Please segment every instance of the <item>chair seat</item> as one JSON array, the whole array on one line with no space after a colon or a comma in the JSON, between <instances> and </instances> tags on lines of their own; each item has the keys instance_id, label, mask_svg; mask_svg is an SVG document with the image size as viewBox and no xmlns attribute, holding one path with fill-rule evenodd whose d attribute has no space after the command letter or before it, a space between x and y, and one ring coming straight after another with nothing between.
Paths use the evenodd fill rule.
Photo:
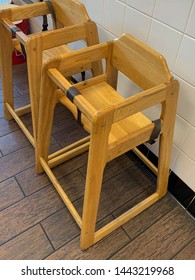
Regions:
<instances>
[{"instance_id":1,"label":"chair seat","mask_svg":"<svg viewBox=\"0 0 195 280\"><path fill-rule=\"evenodd\" d=\"M113 124L109 137L108 143L110 147L115 146L117 141L122 141L122 137L126 140L127 137L133 138L140 134L140 131L143 130L148 139L150 135L154 126L151 120L146 117L143 113L140 112L135 114ZM106 82L102 82L88 87L80 91L85 98L97 111L108 107L111 105L116 105L125 99L121 94L114 89ZM60 102L67 106L72 112L75 117L75 112L74 108L67 98L68 97L64 96L60 98ZM91 125L88 119L83 116L82 121L84 129L91 133Z\"/></svg>"}]
</instances>

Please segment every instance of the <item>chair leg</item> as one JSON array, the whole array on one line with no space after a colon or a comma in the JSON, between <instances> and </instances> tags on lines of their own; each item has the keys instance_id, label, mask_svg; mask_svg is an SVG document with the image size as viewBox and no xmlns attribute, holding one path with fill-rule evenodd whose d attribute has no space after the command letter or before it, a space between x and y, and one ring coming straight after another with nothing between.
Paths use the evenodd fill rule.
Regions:
<instances>
[{"instance_id":1,"label":"chair leg","mask_svg":"<svg viewBox=\"0 0 195 280\"><path fill-rule=\"evenodd\" d=\"M94 244L94 235L97 216L100 196L102 183L103 174L106 163L107 156L107 152L108 138L111 127L113 116L113 111L109 110L109 111L101 117L96 116L98 120L97 119L97 124L94 120L92 131L90 144L88 165L87 172L86 184L85 189L84 202L82 220L81 236L80 245L82 249L86 249Z\"/></svg>"},{"instance_id":2,"label":"chair leg","mask_svg":"<svg viewBox=\"0 0 195 280\"><path fill-rule=\"evenodd\" d=\"M168 185L169 170L170 166L171 154L173 138L175 120L177 104L179 86L177 81L175 81L174 85L170 86L168 90L166 101L162 104L162 110L163 130L161 136L160 134L159 148L158 171L157 188L157 192L160 198L164 196L166 194Z\"/></svg>"},{"instance_id":3,"label":"chair leg","mask_svg":"<svg viewBox=\"0 0 195 280\"><path fill-rule=\"evenodd\" d=\"M30 62L27 61L28 72L29 82L29 87L31 106L31 110L33 129L33 133L35 144L36 145L37 136L38 124L39 104L41 81L40 76L41 78L42 60L42 47L40 43L41 42L40 37L34 37L27 41L26 46L27 57L30 57Z\"/></svg>"},{"instance_id":4,"label":"chair leg","mask_svg":"<svg viewBox=\"0 0 195 280\"><path fill-rule=\"evenodd\" d=\"M46 71L42 78L41 94L40 98L39 109L39 122L38 129L37 142L35 146L36 160L36 171L39 173L43 172L43 169L40 162L40 158L42 158L47 162L48 158L48 154L49 150L51 133L53 120L54 111L56 103L56 91L57 87L50 79L47 75Z\"/></svg>"},{"instance_id":5,"label":"chair leg","mask_svg":"<svg viewBox=\"0 0 195 280\"><path fill-rule=\"evenodd\" d=\"M11 33L7 30L0 24L1 44L1 61L2 89L3 96L4 110L4 118L7 120L11 120L12 118L11 114L10 114L6 105L7 102L13 109L14 107L14 102L13 87L13 83L12 62L12 54L13 50L12 45L12 40Z\"/></svg>"}]
</instances>

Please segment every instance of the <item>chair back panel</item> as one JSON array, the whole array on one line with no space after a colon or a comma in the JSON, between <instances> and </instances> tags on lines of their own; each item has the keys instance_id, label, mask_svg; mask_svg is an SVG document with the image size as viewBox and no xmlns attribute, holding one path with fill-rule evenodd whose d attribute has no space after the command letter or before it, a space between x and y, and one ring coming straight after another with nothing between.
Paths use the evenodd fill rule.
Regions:
<instances>
[{"instance_id":1,"label":"chair back panel","mask_svg":"<svg viewBox=\"0 0 195 280\"><path fill-rule=\"evenodd\" d=\"M143 89L145 90L157 85L163 83L170 81L171 76L166 63L164 57L146 45L128 34L126 34L119 39L115 40L113 48L113 52L111 62L111 64L125 75L131 80Z\"/></svg>"},{"instance_id":2,"label":"chair back panel","mask_svg":"<svg viewBox=\"0 0 195 280\"><path fill-rule=\"evenodd\" d=\"M57 21L57 27L60 27L73 25L83 23L90 20L90 19L84 5L81 3L75 0L51 0L55 10Z\"/></svg>"}]
</instances>

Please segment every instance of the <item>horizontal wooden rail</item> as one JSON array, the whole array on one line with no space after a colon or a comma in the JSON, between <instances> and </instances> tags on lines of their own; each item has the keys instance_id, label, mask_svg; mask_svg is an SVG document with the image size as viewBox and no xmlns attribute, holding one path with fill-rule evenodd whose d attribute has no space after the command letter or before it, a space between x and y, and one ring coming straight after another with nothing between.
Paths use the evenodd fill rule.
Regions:
<instances>
[{"instance_id":1,"label":"horizontal wooden rail","mask_svg":"<svg viewBox=\"0 0 195 280\"><path fill-rule=\"evenodd\" d=\"M82 224L82 220L80 216L70 200L66 194L56 178L49 167L46 162L43 158L40 158L40 162L44 170L53 184L55 188L65 204L75 220L80 228L81 228Z\"/></svg>"},{"instance_id":2,"label":"horizontal wooden rail","mask_svg":"<svg viewBox=\"0 0 195 280\"><path fill-rule=\"evenodd\" d=\"M7 107L8 110L17 123L20 127L21 129L24 133L30 142L33 146L34 148L35 146L35 144L33 136L31 134L23 123L20 119L16 112L13 109L8 103L5 103Z\"/></svg>"},{"instance_id":3,"label":"horizontal wooden rail","mask_svg":"<svg viewBox=\"0 0 195 280\"><path fill-rule=\"evenodd\" d=\"M159 198L159 197L158 193L155 193L153 194L138 204L123 214L108 224L97 231L94 236L94 243L98 242L100 240L104 237L106 236L114 230L118 228L140 213L143 211L158 200Z\"/></svg>"}]
</instances>

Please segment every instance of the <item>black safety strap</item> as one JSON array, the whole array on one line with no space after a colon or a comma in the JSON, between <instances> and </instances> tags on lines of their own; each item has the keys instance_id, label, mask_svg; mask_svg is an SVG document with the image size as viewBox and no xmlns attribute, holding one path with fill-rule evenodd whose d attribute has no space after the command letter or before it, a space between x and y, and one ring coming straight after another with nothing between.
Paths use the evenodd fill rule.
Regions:
<instances>
[{"instance_id":1,"label":"black safety strap","mask_svg":"<svg viewBox=\"0 0 195 280\"><path fill-rule=\"evenodd\" d=\"M11 27L11 29L12 37L16 37L16 33L22 31L20 32L24 32L17 26L15 26ZM22 54L26 60L26 51L24 46L20 41L21 51L22 49Z\"/></svg>"},{"instance_id":2,"label":"black safety strap","mask_svg":"<svg viewBox=\"0 0 195 280\"><path fill-rule=\"evenodd\" d=\"M45 1L45 2L49 8L52 16L55 23L56 25L56 15L55 10L51 1Z\"/></svg>"},{"instance_id":3,"label":"black safety strap","mask_svg":"<svg viewBox=\"0 0 195 280\"><path fill-rule=\"evenodd\" d=\"M82 71L81 74L82 81L85 81L86 75L85 76L85 71Z\"/></svg>"},{"instance_id":4,"label":"black safety strap","mask_svg":"<svg viewBox=\"0 0 195 280\"><path fill-rule=\"evenodd\" d=\"M15 37L16 37L16 33L22 30L20 28L16 26L12 26L11 28L12 36Z\"/></svg>"},{"instance_id":5,"label":"black safety strap","mask_svg":"<svg viewBox=\"0 0 195 280\"><path fill-rule=\"evenodd\" d=\"M152 144L153 144L157 141L155 141L158 137L161 131L161 120L159 119L152 121L154 124L154 128L150 137L150 138L147 142L147 143Z\"/></svg>"},{"instance_id":6,"label":"black safety strap","mask_svg":"<svg viewBox=\"0 0 195 280\"><path fill-rule=\"evenodd\" d=\"M73 103L74 101L75 96L79 95L81 94L77 88L73 87L72 87L68 89L66 93L67 98ZM81 111L77 108L77 122L80 123L78 124L82 126L81 115L82 115Z\"/></svg>"}]
</instances>

